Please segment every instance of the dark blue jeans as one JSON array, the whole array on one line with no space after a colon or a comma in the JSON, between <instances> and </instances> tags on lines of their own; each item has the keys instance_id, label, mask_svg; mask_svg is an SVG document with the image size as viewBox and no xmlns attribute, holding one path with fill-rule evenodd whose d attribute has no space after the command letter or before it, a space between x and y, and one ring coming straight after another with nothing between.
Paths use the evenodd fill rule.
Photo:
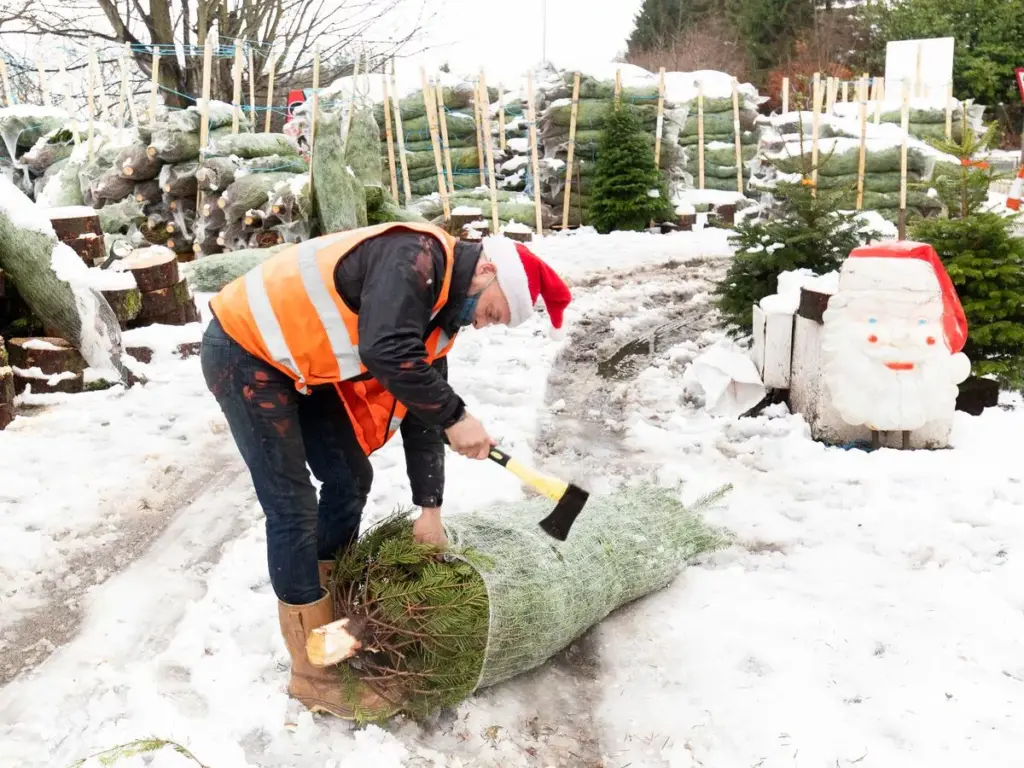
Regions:
<instances>
[{"instance_id":1,"label":"dark blue jeans","mask_svg":"<svg viewBox=\"0 0 1024 768\"><path fill-rule=\"evenodd\" d=\"M215 318L204 333L201 349L201 362L206 384L219 403L240 452L250 472L257 497L265 514L269 570L272 586L280 601L297 605L312 603L321 597L317 560L332 559L358 535L360 520L372 481L372 466L357 441L345 408L333 386L313 388L310 395L299 394L292 379L247 352L226 334ZM319 499L309 476L309 469L322 484Z\"/></svg>"}]
</instances>

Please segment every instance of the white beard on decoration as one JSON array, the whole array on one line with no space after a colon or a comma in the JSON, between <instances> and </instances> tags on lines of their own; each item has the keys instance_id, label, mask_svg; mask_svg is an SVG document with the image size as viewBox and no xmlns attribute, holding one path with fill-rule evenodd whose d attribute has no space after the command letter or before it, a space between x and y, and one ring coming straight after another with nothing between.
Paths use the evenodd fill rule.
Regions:
<instances>
[{"instance_id":1,"label":"white beard on decoration","mask_svg":"<svg viewBox=\"0 0 1024 768\"><path fill-rule=\"evenodd\" d=\"M897 290L841 290L830 299L823 317L822 355L824 377L833 405L844 421L855 426L863 425L877 431L914 431L937 419L949 419L954 413L959 384L970 374L970 362L963 353L951 354L944 339L942 320L943 305L940 295L924 296Z\"/></svg>"}]
</instances>

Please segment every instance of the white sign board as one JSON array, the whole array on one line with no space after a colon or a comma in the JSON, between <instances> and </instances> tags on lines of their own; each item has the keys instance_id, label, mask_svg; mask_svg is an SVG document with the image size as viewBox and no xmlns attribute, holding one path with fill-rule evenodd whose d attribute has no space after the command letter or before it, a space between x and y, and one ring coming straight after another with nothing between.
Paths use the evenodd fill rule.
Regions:
<instances>
[{"instance_id":1,"label":"white sign board","mask_svg":"<svg viewBox=\"0 0 1024 768\"><path fill-rule=\"evenodd\" d=\"M917 40L893 41L887 43L885 77L886 101L901 101L904 83L910 88L911 97L930 97L945 100L947 89L953 77L954 37Z\"/></svg>"}]
</instances>

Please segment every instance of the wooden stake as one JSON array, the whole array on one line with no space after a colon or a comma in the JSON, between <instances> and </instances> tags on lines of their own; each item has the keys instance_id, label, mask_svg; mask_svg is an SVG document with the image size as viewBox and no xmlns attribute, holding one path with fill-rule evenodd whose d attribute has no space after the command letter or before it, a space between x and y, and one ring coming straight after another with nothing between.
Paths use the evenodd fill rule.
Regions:
<instances>
[{"instance_id":1,"label":"wooden stake","mask_svg":"<svg viewBox=\"0 0 1024 768\"><path fill-rule=\"evenodd\" d=\"M884 78L875 77L873 86L874 88L874 94L873 98L874 104L874 121L875 125L879 125L881 121L884 95L883 96Z\"/></svg>"},{"instance_id":2,"label":"wooden stake","mask_svg":"<svg viewBox=\"0 0 1024 768\"><path fill-rule=\"evenodd\" d=\"M150 105L149 116L151 129L155 131L157 117L160 65L160 50L155 44L152 56L151 71Z\"/></svg>"},{"instance_id":3,"label":"wooden stake","mask_svg":"<svg viewBox=\"0 0 1024 768\"><path fill-rule=\"evenodd\" d=\"M786 115L789 111L789 98L790 82L788 77L784 77L782 83L782 113Z\"/></svg>"},{"instance_id":4,"label":"wooden stake","mask_svg":"<svg viewBox=\"0 0 1024 768\"><path fill-rule=\"evenodd\" d=\"M211 33L206 36L203 55L202 94L200 132L200 150L206 148L209 140L209 101L211 97L212 77L212 55L214 47L213 33Z\"/></svg>"},{"instance_id":5,"label":"wooden stake","mask_svg":"<svg viewBox=\"0 0 1024 768\"><path fill-rule=\"evenodd\" d=\"M52 100L43 60L41 56L37 56L37 69L39 78L42 101L43 106L52 106Z\"/></svg>"},{"instance_id":6,"label":"wooden stake","mask_svg":"<svg viewBox=\"0 0 1024 768\"><path fill-rule=\"evenodd\" d=\"M903 131L901 148L900 183L900 202L898 236L900 240L904 240L906 236L907 194L907 176L909 133L909 111L910 89L904 80L901 113L901 126Z\"/></svg>"},{"instance_id":7,"label":"wooden stake","mask_svg":"<svg viewBox=\"0 0 1024 768\"><path fill-rule=\"evenodd\" d=\"M126 42L123 47L120 61L121 75L118 109L118 113L119 131L123 131L125 124L125 114L126 102L128 95L128 59L130 56L130 44Z\"/></svg>"},{"instance_id":8,"label":"wooden stake","mask_svg":"<svg viewBox=\"0 0 1024 768\"><path fill-rule=\"evenodd\" d=\"M664 128L665 72L665 68L661 67L659 71L659 92L657 116L656 129L655 154L655 166L660 169L660 158L663 132Z\"/></svg>"},{"instance_id":9,"label":"wooden stake","mask_svg":"<svg viewBox=\"0 0 1024 768\"><path fill-rule=\"evenodd\" d=\"M744 188L741 131L739 112L738 87L738 80L734 77L732 83L733 121L735 154L737 169L737 189L739 194L744 194Z\"/></svg>"},{"instance_id":10,"label":"wooden stake","mask_svg":"<svg viewBox=\"0 0 1024 768\"><path fill-rule=\"evenodd\" d=\"M394 71L394 62L392 58L391 63L391 90L396 106L394 114L399 152L399 159L402 172L402 177L405 205L409 206L412 196L404 138L404 132L401 113L401 107Z\"/></svg>"},{"instance_id":11,"label":"wooden stake","mask_svg":"<svg viewBox=\"0 0 1024 768\"><path fill-rule=\"evenodd\" d=\"M842 90L841 99L842 103L847 103L849 100L849 82L843 80L842 85Z\"/></svg>"},{"instance_id":12,"label":"wooden stake","mask_svg":"<svg viewBox=\"0 0 1024 768\"><path fill-rule=\"evenodd\" d=\"M535 207L535 231L538 236L543 236L543 225L542 206L540 186L538 142L536 127L536 116L535 99L532 73L528 72L527 78L529 131L531 147L531 158L533 173L533 187Z\"/></svg>"},{"instance_id":13,"label":"wooden stake","mask_svg":"<svg viewBox=\"0 0 1024 768\"><path fill-rule=\"evenodd\" d=\"M69 110L73 102L73 95L71 82L66 67L66 58L63 52L59 52L58 61L59 72L64 84L64 107ZM79 132L76 126L72 131L73 140L76 147L80 144Z\"/></svg>"},{"instance_id":14,"label":"wooden stake","mask_svg":"<svg viewBox=\"0 0 1024 768\"><path fill-rule=\"evenodd\" d=\"M946 93L946 107L945 130L945 136L947 140L952 140L952 124L953 102L953 84L951 82L947 84Z\"/></svg>"},{"instance_id":15,"label":"wooden stake","mask_svg":"<svg viewBox=\"0 0 1024 768\"><path fill-rule=\"evenodd\" d=\"M697 97L698 101L698 160L699 182L698 188L701 190L705 189L705 157L704 134L704 101L702 81L698 81L697 85L698 93Z\"/></svg>"},{"instance_id":16,"label":"wooden stake","mask_svg":"<svg viewBox=\"0 0 1024 768\"><path fill-rule=\"evenodd\" d=\"M392 195L397 202L400 199L398 186L392 126L391 109L391 101L387 74L385 65L385 70L382 74L383 96L387 147L389 167L389 173Z\"/></svg>"},{"instance_id":17,"label":"wooden stake","mask_svg":"<svg viewBox=\"0 0 1024 768\"><path fill-rule=\"evenodd\" d=\"M269 60L268 87L267 91L266 112L264 126L264 132L268 134L271 130L271 124L273 112L275 77L276 70L277 56L273 48L271 49Z\"/></svg>"},{"instance_id":18,"label":"wooden stake","mask_svg":"<svg viewBox=\"0 0 1024 768\"><path fill-rule=\"evenodd\" d=\"M617 105L621 99L622 84L621 86L621 69L617 69L616 72L614 92L614 98Z\"/></svg>"},{"instance_id":19,"label":"wooden stake","mask_svg":"<svg viewBox=\"0 0 1024 768\"><path fill-rule=\"evenodd\" d=\"M923 44L918 41L916 48L916 62L914 84L914 96L919 98L922 94L921 88L922 74L922 64Z\"/></svg>"},{"instance_id":20,"label":"wooden stake","mask_svg":"<svg viewBox=\"0 0 1024 768\"><path fill-rule=\"evenodd\" d=\"M233 95L232 104L233 108L232 127L232 134L239 134L241 107L242 81L243 58L242 49L236 42L234 49L234 60L232 69L233 81Z\"/></svg>"},{"instance_id":21,"label":"wooden stake","mask_svg":"<svg viewBox=\"0 0 1024 768\"><path fill-rule=\"evenodd\" d=\"M313 190L312 180L319 113L320 58L320 51L318 45L314 47L313 55L312 88L312 116L310 128L310 160L309 164L310 172L310 189ZM347 129L344 136L347 144ZM348 114L351 116L351 106Z\"/></svg>"},{"instance_id":22,"label":"wooden stake","mask_svg":"<svg viewBox=\"0 0 1024 768\"><path fill-rule=\"evenodd\" d=\"M581 82L581 74L577 72L574 78L572 104L570 116L570 123L569 140L567 154L566 171L562 217L562 229L567 229L570 209L573 165L575 158L575 140L578 114L579 94Z\"/></svg>"},{"instance_id":23,"label":"wooden stake","mask_svg":"<svg viewBox=\"0 0 1024 768\"><path fill-rule=\"evenodd\" d=\"M838 91L838 78L829 77L828 82L826 112L826 114L832 114Z\"/></svg>"},{"instance_id":24,"label":"wooden stake","mask_svg":"<svg viewBox=\"0 0 1024 768\"><path fill-rule=\"evenodd\" d=\"M447 126L447 115L444 102L443 88L439 80L436 85L436 102L438 113L438 117L440 124L443 152L448 181L448 188L450 196L455 194L454 180L448 131Z\"/></svg>"},{"instance_id":25,"label":"wooden stake","mask_svg":"<svg viewBox=\"0 0 1024 768\"><path fill-rule=\"evenodd\" d=\"M859 101L860 127L860 139L858 163L857 190L857 195L856 210L863 210L864 188L866 161L866 143L867 109L866 97L867 95L867 86L866 81L862 81L860 88Z\"/></svg>"},{"instance_id":26,"label":"wooden stake","mask_svg":"<svg viewBox=\"0 0 1024 768\"><path fill-rule=\"evenodd\" d=\"M499 231L500 224L496 190L496 182L494 157L491 134L491 127L489 113L489 99L484 70L480 70L480 90L484 106L484 129L485 147L487 158L492 214L492 224L491 233L496 235Z\"/></svg>"},{"instance_id":27,"label":"wooden stake","mask_svg":"<svg viewBox=\"0 0 1024 768\"><path fill-rule=\"evenodd\" d=\"M2 79L5 101L5 106L13 106L15 102L13 101L10 87L9 74L6 61L1 54L0 56L0 79Z\"/></svg>"},{"instance_id":28,"label":"wooden stake","mask_svg":"<svg viewBox=\"0 0 1024 768\"><path fill-rule=\"evenodd\" d=\"M96 59L94 41L89 39L88 56L87 97L89 118L88 131L88 137L87 141L89 162L93 162L94 158L94 138L95 104L94 94L98 65Z\"/></svg>"},{"instance_id":29,"label":"wooden stake","mask_svg":"<svg viewBox=\"0 0 1024 768\"><path fill-rule=\"evenodd\" d=\"M346 147L354 111L356 106L357 88L361 55L357 54L355 61L353 74L352 93L348 111L346 115L343 131L343 136ZM319 75L319 51L317 50L316 57L317 79ZM369 67L369 59L367 56L367 70Z\"/></svg>"},{"instance_id":30,"label":"wooden stake","mask_svg":"<svg viewBox=\"0 0 1024 768\"><path fill-rule=\"evenodd\" d=\"M812 129L812 196L816 197L818 174L819 142L822 96L822 84L820 79L816 79L814 83L812 96L813 106Z\"/></svg>"},{"instance_id":31,"label":"wooden stake","mask_svg":"<svg viewBox=\"0 0 1024 768\"><path fill-rule=\"evenodd\" d=\"M506 139L506 129L505 108L504 91L503 84L499 82L499 109L498 113L499 119L499 149L504 152L507 144Z\"/></svg>"},{"instance_id":32,"label":"wooden stake","mask_svg":"<svg viewBox=\"0 0 1024 768\"><path fill-rule=\"evenodd\" d=\"M247 52L248 56L248 70L250 99L249 108L249 120L253 131L255 131L256 121L256 81L258 74L255 70L253 49L249 47Z\"/></svg>"},{"instance_id":33,"label":"wooden stake","mask_svg":"<svg viewBox=\"0 0 1024 768\"><path fill-rule=\"evenodd\" d=\"M481 107L479 87L476 87L473 97L474 116L480 184L481 187L486 186L486 176L483 143Z\"/></svg>"},{"instance_id":34,"label":"wooden stake","mask_svg":"<svg viewBox=\"0 0 1024 768\"><path fill-rule=\"evenodd\" d=\"M451 217L450 206L444 176L443 165L433 104L433 92L429 84L424 67L420 66L421 84L430 136L434 155L438 189L442 202L445 221L450 221Z\"/></svg>"}]
</instances>

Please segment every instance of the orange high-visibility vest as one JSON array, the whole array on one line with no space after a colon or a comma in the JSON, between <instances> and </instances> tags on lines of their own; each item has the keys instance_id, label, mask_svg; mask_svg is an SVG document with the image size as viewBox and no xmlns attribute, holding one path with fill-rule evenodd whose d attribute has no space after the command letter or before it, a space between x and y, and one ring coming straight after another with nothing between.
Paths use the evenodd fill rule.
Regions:
<instances>
[{"instance_id":1,"label":"orange high-visibility vest","mask_svg":"<svg viewBox=\"0 0 1024 768\"><path fill-rule=\"evenodd\" d=\"M431 311L434 318L448 300L454 264L455 239L436 226L411 223L390 223L325 236L289 247L223 288L209 303L225 332L248 352L293 378L299 391L307 394L309 386L333 382L345 406L358 439L367 456L384 445L396 432L408 410L376 380L368 376L359 356L358 314L350 309L336 290L334 276L337 263L367 239L398 230L419 232L435 237L445 252L445 274L438 299ZM425 340L428 364L448 354L455 340L438 328Z\"/></svg>"}]
</instances>

